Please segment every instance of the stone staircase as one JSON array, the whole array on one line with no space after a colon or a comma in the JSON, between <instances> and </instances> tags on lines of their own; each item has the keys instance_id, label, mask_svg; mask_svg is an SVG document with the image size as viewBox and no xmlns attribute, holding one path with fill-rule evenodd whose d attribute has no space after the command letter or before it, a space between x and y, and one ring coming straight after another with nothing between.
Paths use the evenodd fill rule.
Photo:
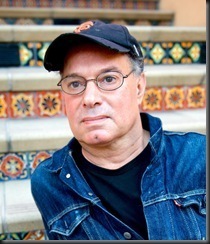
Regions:
<instances>
[{"instance_id":1,"label":"stone staircase","mask_svg":"<svg viewBox=\"0 0 210 244\"><path fill-rule=\"evenodd\" d=\"M191 131L206 133L206 31L205 27L193 28L177 27L173 26L173 13L168 12L163 14L158 8L158 0L142 1L115 1L116 14L112 13L113 1L71 1L73 7L67 9L64 5L67 1L43 1L32 1L26 6L29 1L14 1L18 6L10 5L12 1L1 1L4 3L0 8L0 47L0 213L0 240L47 240L40 215L32 198L30 190L30 177L37 165L44 159L50 156L54 151L67 143L72 136L65 114L61 91L56 85L59 78L58 73L49 73L42 67L44 54L50 42L61 33L74 30L79 22L94 16L100 19L112 22L122 22L127 23L129 29L141 44L145 59L145 71L147 78L147 88L142 106L142 110L160 117L163 121L163 127L168 130ZM51 6L56 2L62 2L63 5ZM170 23L166 25L166 15ZM109 17L105 14L106 10L110 13ZM101 10L103 3L106 9ZM67 18L69 13L73 19ZM16 23L25 23L29 26Z\"/></svg>"}]
</instances>

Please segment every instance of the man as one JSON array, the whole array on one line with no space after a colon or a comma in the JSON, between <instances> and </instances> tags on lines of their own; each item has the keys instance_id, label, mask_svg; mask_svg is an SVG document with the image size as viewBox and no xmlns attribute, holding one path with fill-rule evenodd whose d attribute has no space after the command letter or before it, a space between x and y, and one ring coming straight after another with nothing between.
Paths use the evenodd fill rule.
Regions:
<instances>
[{"instance_id":1,"label":"man","mask_svg":"<svg viewBox=\"0 0 210 244\"><path fill-rule=\"evenodd\" d=\"M80 26L72 33L62 34L53 41L46 52L44 63L45 68L49 71L60 71L61 79L58 84L62 89L68 119L74 138L64 147L54 153L52 157L39 164L31 177L32 193L42 216L48 237L53 240L199 240L206 238L205 223L205 203L206 199L205 182L205 136L197 133L180 133L163 131L160 119L154 117L146 113L141 113L140 108L146 85L146 79L143 70L143 56L137 40L130 34L125 26L104 23L100 21L88 21Z\"/></svg>"}]
</instances>

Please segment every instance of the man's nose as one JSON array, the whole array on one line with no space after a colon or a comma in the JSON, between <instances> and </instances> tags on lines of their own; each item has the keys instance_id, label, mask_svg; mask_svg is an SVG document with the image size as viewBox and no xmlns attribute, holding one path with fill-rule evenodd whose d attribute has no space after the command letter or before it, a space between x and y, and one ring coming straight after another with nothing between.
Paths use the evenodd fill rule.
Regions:
<instances>
[{"instance_id":1,"label":"man's nose","mask_svg":"<svg viewBox=\"0 0 210 244\"><path fill-rule=\"evenodd\" d=\"M95 80L94 79L92 80L88 80L85 91L84 90L83 97L83 106L88 107L93 107L97 105L101 104L101 92L98 86L97 85Z\"/></svg>"}]
</instances>

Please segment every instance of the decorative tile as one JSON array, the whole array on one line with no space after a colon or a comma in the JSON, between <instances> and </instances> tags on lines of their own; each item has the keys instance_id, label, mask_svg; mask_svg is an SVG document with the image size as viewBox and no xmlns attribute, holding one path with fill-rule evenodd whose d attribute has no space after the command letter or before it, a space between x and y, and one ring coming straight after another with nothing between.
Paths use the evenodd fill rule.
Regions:
<instances>
[{"instance_id":1,"label":"decorative tile","mask_svg":"<svg viewBox=\"0 0 210 244\"><path fill-rule=\"evenodd\" d=\"M158 43L154 45L150 52L150 55L154 62L154 63L158 64L156 63L161 63L161 61L165 55L165 51L159 43Z\"/></svg>"},{"instance_id":2,"label":"decorative tile","mask_svg":"<svg viewBox=\"0 0 210 244\"><path fill-rule=\"evenodd\" d=\"M11 104L10 108L11 108L12 117L29 117L34 116L34 97L32 92L25 92L23 93L12 93L10 94Z\"/></svg>"},{"instance_id":3,"label":"decorative tile","mask_svg":"<svg viewBox=\"0 0 210 244\"><path fill-rule=\"evenodd\" d=\"M33 43L29 43L23 44L25 43L20 43L19 46L19 50L20 56L21 66L35 66L30 64L36 64L34 57L34 52L33 47L34 47Z\"/></svg>"},{"instance_id":4,"label":"decorative tile","mask_svg":"<svg viewBox=\"0 0 210 244\"><path fill-rule=\"evenodd\" d=\"M139 44L142 50L142 52L145 58L145 64L184 64L201 63L205 63L206 61L205 52L201 50L201 46L205 51L206 43L204 42L193 42L195 43L189 42L162 42L158 43L152 42L144 42L140 43L139 41Z\"/></svg>"},{"instance_id":5,"label":"decorative tile","mask_svg":"<svg viewBox=\"0 0 210 244\"><path fill-rule=\"evenodd\" d=\"M0 241L3 240L7 240L7 234L0 234Z\"/></svg>"},{"instance_id":6,"label":"decorative tile","mask_svg":"<svg viewBox=\"0 0 210 244\"><path fill-rule=\"evenodd\" d=\"M61 95L61 92L59 91L53 91L51 92L38 92L38 102L37 102L40 116L54 116L61 115L62 113Z\"/></svg>"},{"instance_id":7,"label":"decorative tile","mask_svg":"<svg viewBox=\"0 0 210 244\"><path fill-rule=\"evenodd\" d=\"M161 110L162 108L162 89L160 88L150 88L146 89L142 104L142 110L146 111L147 110L153 111L156 110Z\"/></svg>"},{"instance_id":8,"label":"decorative tile","mask_svg":"<svg viewBox=\"0 0 210 244\"><path fill-rule=\"evenodd\" d=\"M158 7L158 0L156 1L138 0L139 1L133 0L126 1L122 0L114 0L116 1L110 0L64 0L60 1L56 0L1 0L1 6L8 7L39 7L37 8L46 7L87 7L92 8L96 7L105 6L108 8L112 8L113 4L115 8L122 8L135 9L139 8L144 9L157 9Z\"/></svg>"},{"instance_id":9,"label":"decorative tile","mask_svg":"<svg viewBox=\"0 0 210 244\"><path fill-rule=\"evenodd\" d=\"M187 100L188 108L204 108L206 105L206 98L205 100L206 93L205 86L195 86L193 87L189 87L187 91L187 95L186 100Z\"/></svg>"},{"instance_id":10,"label":"decorative tile","mask_svg":"<svg viewBox=\"0 0 210 244\"><path fill-rule=\"evenodd\" d=\"M43 1L43 0L42 1L40 0L39 1L35 0L34 1L34 5L35 3L36 7L44 7L45 8L46 7L47 8L52 6L52 4L53 0L50 1L48 0ZM62 1L58 1L56 2L60 2ZM37 5L38 3L38 6ZM61 6L62 8L62 5Z\"/></svg>"},{"instance_id":11,"label":"decorative tile","mask_svg":"<svg viewBox=\"0 0 210 244\"><path fill-rule=\"evenodd\" d=\"M185 92L183 88L184 87L174 87L172 88L167 88L165 89L164 100L165 110L171 110L184 109L185 107Z\"/></svg>"},{"instance_id":12,"label":"decorative tile","mask_svg":"<svg viewBox=\"0 0 210 244\"><path fill-rule=\"evenodd\" d=\"M34 171L35 168L44 160L50 157L54 151L50 150L51 151L46 151L30 152L28 154L28 168L30 176L31 176L31 175Z\"/></svg>"},{"instance_id":13,"label":"decorative tile","mask_svg":"<svg viewBox=\"0 0 210 244\"><path fill-rule=\"evenodd\" d=\"M28 178L28 175L26 161L26 154L24 153L10 153L8 154L0 154L0 181L10 180L19 179L24 179Z\"/></svg>"},{"instance_id":14,"label":"decorative tile","mask_svg":"<svg viewBox=\"0 0 210 244\"><path fill-rule=\"evenodd\" d=\"M44 230L32 230L28 232L6 233L7 234L0 234L0 240L41 240L39 241L43 240L47 240L47 238Z\"/></svg>"},{"instance_id":15,"label":"decorative tile","mask_svg":"<svg viewBox=\"0 0 210 244\"><path fill-rule=\"evenodd\" d=\"M19 92L21 93L15 92L0 93L0 118L15 118L38 117L43 117L66 116L65 105L62 94L61 90L51 91ZM151 87L146 89L142 105L143 110L160 110L194 108L202 108L206 106L206 84L202 85L194 86L189 86L155 87Z\"/></svg>"},{"instance_id":16,"label":"decorative tile","mask_svg":"<svg viewBox=\"0 0 210 244\"><path fill-rule=\"evenodd\" d=\"M6 93L0 93L0 118L4 118L8 117L8 107L7 102Z\"/></svg>"},{"instance_id":17,"label":"decorative tile","mask_svg":"<svg viewBox=\"0 0 210 244\"><path fill-rule=\"evenodd\" d=\"M45 233L45 231L43 230L33 230L35 231L31 231L29 232L25 235L23 240L45 240L47 239Z\"/></svg>"},{"instance_id":18,"label":"decorative tile","mask_svg":"<svg viewBox=\"0 0 210 244\"><path fill-rule=\"evenodd\" d=\"M170 49L169 53L175 62L176 63L178 63L185 54L185 51L184 50L179 43L175 43L171 49Z\"/></svg>"},{"instance_id":19,"label":"decorative tile","mask_svg":"<svg viewBox=\"0 0 210 244\"><path fill-rule=\"evenodd\" d=\"M36 25L36 21L35 23L34 19L28 18L18 18L17 20L16 18L15 25L25 25L23 26L28 25Z\"/></svg>"},{"instance_id":20,"label":"decorative tile","mask_svg":"<svg viewBox=\"0 0 210 244\"><path fill-rule=\"evenodd\" d=\"M38 66L43 66L43 62L45 53L50 43L43 43L39 42L41 43L36 43L37 53L38 54L37 58L38 58L37 62Z\"/></svg>"},{"instance_id":21,"label":"decorative tile","mask_svg":"<svg viewBox=\"0 0 210 244\"><path fill-rule=\"evenodd\" d=\"M201 51L200 45L197 43L195 43L189 48L188 53L189 57L194 61L192 62L197 62L199 60Z\"/></svg>"},{"instance_id":22,"label":"decorative tile","mask_svg":"<svg viewBox=\"0 0 210 244\"><path fill-rule=\"evenodd\" d=\"M0 182L2 181L15 180L20 180L30 178L35 168L44 160L48 158L53 154L55 150L47 150L43 151L25 152L4 153L0 154Z\"/></svg>"},{"instance_id":23,"label":"decorative tile","mask_svg":"<svg viewBox=\"0 0 210 244\"><path fill-rule=\"evenodd\" d=\"M205 63L206 61L205 51L206 47L206 43L204 42L171 42L139 42L139 44L145 59L145 64L178 64ZM43 66L43 62L45 53L50 43L48 42L36 42L34 43L31 42L27 43L19 43L19 47L20 63L21 66ZM115 21L109 21L115 23L121 23L125 24L125 20L119 20ZM131 21L130 24L133 24L134 21Z\"/></svg>"}]
</instances>

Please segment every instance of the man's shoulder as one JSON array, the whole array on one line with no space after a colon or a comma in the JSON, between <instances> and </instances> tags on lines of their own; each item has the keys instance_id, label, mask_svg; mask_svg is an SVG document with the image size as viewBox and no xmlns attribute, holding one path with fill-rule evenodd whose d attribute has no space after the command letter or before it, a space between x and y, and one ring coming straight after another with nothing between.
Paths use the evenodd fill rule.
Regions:
<instances>
[{"instance_id":1,"label":"man's shoulder","mask_svg":"<svg viewBox=\"0 0 210 244\"><path fill-rule=\"evenodd\" d=\"M164 131L163 133L165 140L172 141L170 142L177 144L175 145L180 145L184 146L182 144L183 142L185 146L191 148L193 145L195 150L196 147L204 147L206 144L206 135L204 134L199 133L195 132L180 132L168 131Z\"/></svg>"}]
</instances>

